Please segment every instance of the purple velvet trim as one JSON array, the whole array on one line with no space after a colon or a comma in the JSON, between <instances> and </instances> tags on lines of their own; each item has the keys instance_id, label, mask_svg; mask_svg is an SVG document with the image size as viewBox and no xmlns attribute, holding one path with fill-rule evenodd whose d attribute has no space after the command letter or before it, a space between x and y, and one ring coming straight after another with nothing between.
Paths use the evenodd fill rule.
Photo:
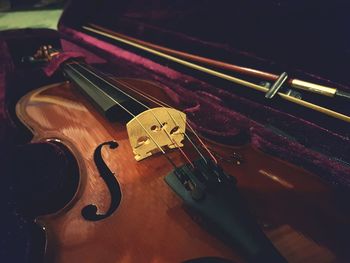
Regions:
<instances>
[{"instance_id":1,"label":"purple velvet trim","mask_svg":"<svg viewBox=\"0 0 350 263\"><path fill-rule=\"evenodd\" d=\"M55 56L50 62L43 70L45 74L49 77L50 77L60 68L61 64L67 61L68 60L76 58L84 58L84 57L81 53L70 51L65 51L67 52L62 52Z\"/></svg>"},{"instance_id":2,"label":"purple velvet trim","mask_svg":"<svg viewBox=\"0 0 350 263\"><path fill-rule=\"evenodd\" d=\"M88 64L95 64L106 63L106 60L89 51L85 49L82 49L81 46L75 44L71 42L64 40L66 39L60 39L62 50L66 52L74 52L79 53L84 57L84 61Z\"/></svg>"},{"instance_id":3,"label":"purple velvet trim","mask_svg":"<svg viewBox=\"0 0 350 263\"><path fill-rule=\"evenodd\" d=\"M103 51L105 56L111 56L115 59L122 58L127 58L128 62L137 64L146 68L158 74L164 75L168 78L173 80L181 78L182 74L168 68L152 61L148 59L132 53L116 46L103 41L97 39L88 35L72 29L61 26L59 31L64 35L70 36L74 37L74 42L79 42L83 43L93 49Z\"/></svg>"}]
</instances>

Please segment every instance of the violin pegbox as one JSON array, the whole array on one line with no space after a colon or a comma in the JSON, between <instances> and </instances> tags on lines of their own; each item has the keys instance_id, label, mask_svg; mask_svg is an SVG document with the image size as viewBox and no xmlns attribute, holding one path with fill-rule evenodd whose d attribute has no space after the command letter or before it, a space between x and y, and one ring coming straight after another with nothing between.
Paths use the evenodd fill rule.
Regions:
<instances>
[{"instance_id":1,"label":"violin pegbox","mask_svg":"<svg viewBox=\"0 0 350 263\"><path fill-rule=\"evenodd\" d=\"M173 108L157 107L145 111L136 116L131 120L126 125L130 143L136 160L139 161L148 157L158 152L166 150L165 147L172 149L174 148L183 147L183 143L186 126L186 114Z\"/></svg>"}]
</instances>

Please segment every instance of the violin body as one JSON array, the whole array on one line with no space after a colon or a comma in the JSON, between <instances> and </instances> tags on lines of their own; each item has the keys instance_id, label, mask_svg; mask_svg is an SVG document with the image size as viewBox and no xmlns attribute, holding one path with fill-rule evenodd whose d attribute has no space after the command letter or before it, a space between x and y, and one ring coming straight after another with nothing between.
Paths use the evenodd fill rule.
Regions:
<instances>
[{"instance_id":1,"label":"violin body","mask_svg":"<svg viewBox=\"0 0 350 263\"><path fill-rule=\"evenodd\" d=\"M78 91L73 89L70 84L64 83L35 91L25 97L19 102L17 110L18 115L23 122L33 130L35 142L49 139L58 140L67 146L77 158L81 177L80 186L74 199L61 211L56 214L39 218L38 222L45 227L48 241L46 254L49 262L118 262L178 262L205 254L233 258L234 254L226 247L216 245L217 241L190 219L181 206L181 201L164 182L163 177L174 168L161 156L156 156L152 159L137 163L133 156L124 124L110 123L101 116ZM109 192L94 163L93 155L100 142L115 141L119 144L116 149L105 149L102 156L110 170L114 172L121 187L122 200L117 210L111 217L99 222L86 221L81 215L81 211L85 205L92 203L97 204L102 211L106 210L110 201ZM33 106L41 101L42 107ZM181 159L175 154L178 164ZM180 246L182 253L178 253Z\"/></svg>"},{"instance_id":2,"label":"violin body","mask_svg":"<svg viewBox=\"0 0 350 263\"><path fill-rule=\"evenodd\" d=\"M74 198L62 209L54 214L39 217L36 222L44 227L47 240L45 256L47 262L111 262L184 262L195 258L214 257L228 259L234 262L245 262L235 247L229 246L208 227L185 208L182 201L164 181L164 177L174 169L160 153L138 162L134 158L130 145L125 125L122 121L110 122L97 111L88 99L81 94L73 84L66 82L37 89L26 95L18 102L16 110L17 116L33 133L33 142L52 140L63 144L75 155L79 168L80 182ZM253 149L249 145L239 148L222 145L206 140L207 146L220 157L219 162L227 174L234 176L238 182L238 187L248 207L256 217L264 231L288 262L337 262L344 246L338 235L346 224L346 219L333 204L335 196L331 189L316 176L306 171ZM85 219L81 214L84 207L90 204L96 205L100 213L106 212L111 202L111 196L105 181L102 177L94 159L94 152L101 143L117 142L117 147L111 148L107 146L102 148L102 158L119 183L121 194L120 204L114 212L103 220L95 221ZM163 91L149 82L124 79L128 84L164 101L169 101ZM185 164L178 151L172 150L169 155L176 165ZM245 158L239 165L230 159L234 153L238 153ZM185 143L186 153L194 160L195 151ZM318 198L310 198L309 193L313 193Z\"/></svg>"}]
</instances>

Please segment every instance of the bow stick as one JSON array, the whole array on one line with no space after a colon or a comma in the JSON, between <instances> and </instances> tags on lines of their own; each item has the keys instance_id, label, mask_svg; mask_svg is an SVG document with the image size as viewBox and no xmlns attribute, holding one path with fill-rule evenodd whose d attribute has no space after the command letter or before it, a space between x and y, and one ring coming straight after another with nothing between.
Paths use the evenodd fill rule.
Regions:
<instances>
[{"instance_id":1,"label":"bow stick","mask_svg":"<svg viewBox=\"0 0 350 263\"><path fill-rule=\"evenodd\" d=\"M119 42L147 52L199 71L209 74L243 86L251 88L264 93L268 92L269 88L244 80L232 76L185 60L172 55L182 56L186 55L188 59L195 58L199 62L203 62L207 64L214 61L218 65L228 68L242 69L242 67L193 55L184 52L172 50L164 47L159 48L160 46L156 45L114 32L92 24L93 27L87 26L83 26L83 29ZM299 105L319 112L332 117L348 122L350 122L350 117L346 115L324 107L306 101L281 92L277 92L276 95L285 100ZM310 91L318 90L318 93L332 97L340 93L344 94L350 98L349 94L337 91L336 89L308 82L294 79L291 79L294 81L294 85L298 86L295 83L306 88L302 88ZM278 79L279 76L257 70L247 68L243 68L269 79ZM304 87L309 84L309 88Z\"/></svg>"}]
</instances>

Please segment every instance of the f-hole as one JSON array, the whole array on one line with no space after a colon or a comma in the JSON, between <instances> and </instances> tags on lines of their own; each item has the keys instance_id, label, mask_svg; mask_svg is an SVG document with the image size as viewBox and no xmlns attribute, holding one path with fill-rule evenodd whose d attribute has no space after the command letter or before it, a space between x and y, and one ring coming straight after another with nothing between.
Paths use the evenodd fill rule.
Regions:
<instances>
[{"instance_id":1,"label":"f-hole","mask_svg":"<svg viewBox=\"0 0 350 263\"><path fill-rule=\"evenodd\" d=\"M104 180L109 190L111 198L110 206L106 213L102 214L97 212L97 206L93 204L88 205L83 208L81 212L82 216L87 220L92 221L98 221L106 218L110 216L118 207L120 203L121 199L121 193L119 184L114 175L109 169L102 157L102 150L103 146L108 145L110 149L115 149L118 147L118 143L114 141L110 141L100 144L95 150L94 155L94 159L95 163L100 175Z\"/></svg>"}]
</instances>

